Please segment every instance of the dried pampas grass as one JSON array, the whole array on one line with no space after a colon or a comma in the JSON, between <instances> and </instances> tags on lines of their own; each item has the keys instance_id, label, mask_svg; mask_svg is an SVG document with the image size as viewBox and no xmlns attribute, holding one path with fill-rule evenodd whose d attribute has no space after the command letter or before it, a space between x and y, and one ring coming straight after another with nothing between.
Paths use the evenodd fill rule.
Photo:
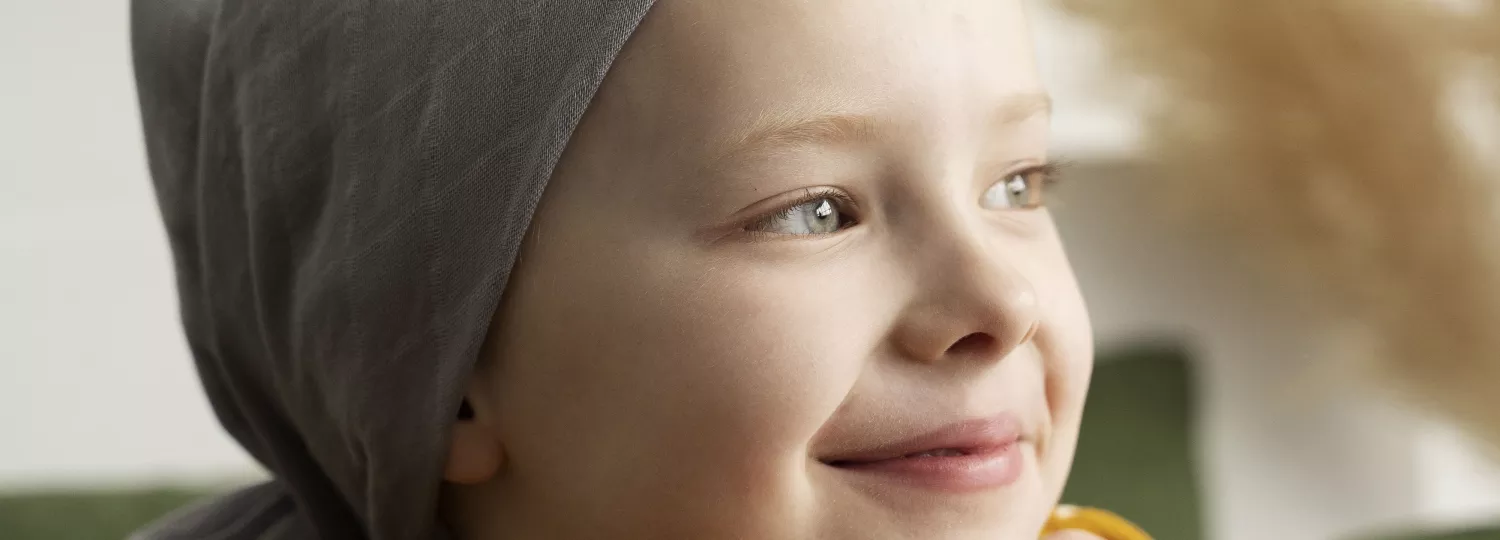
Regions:
<instances>
[{"instance_id":1,"label":"dried pampas grass","mask_svg":"<svg viewBox=\"0 0 1500 540\"><path fill-rule=\"evenodd\" d=\"M1485 99L1500 104L1493 75L1500 72L1500 1L1484 0L1465 9L1418 0L1059 0L1067 12L1093 22L1103 33L1122 80L1143 82L1147 97L1146 157L1158 173L1163 194L1188 205L1195 227L1210 223L1222 238L1250 249L1313 297L1325 319L1361 330L1356 367L1457 421L1492 443L1500 444L1500 248L1493 209L1500 196L1500 175L1484 168L1485 151L1474 147L1475 136L1455 128L1452 89L1461 74L1492 85Z\"/></svg>"}]
</instances>

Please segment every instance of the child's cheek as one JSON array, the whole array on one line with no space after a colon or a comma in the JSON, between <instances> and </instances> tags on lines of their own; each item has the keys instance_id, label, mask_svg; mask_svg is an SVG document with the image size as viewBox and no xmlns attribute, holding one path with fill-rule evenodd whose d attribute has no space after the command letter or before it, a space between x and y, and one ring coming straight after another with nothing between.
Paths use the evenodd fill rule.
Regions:
<instances>
[{"instance_id":1,"label":"child's cheek","mask_svg":"<svg viewBox=\"0 0 1500 540\"><path fill-rule=\"evenodd\" d=\"M1041 306L1042 326L1037 337L1037 345L1046 361L1049 405L1054 415L1062 413L1064 417L1080 415L1092 372L1094 360L1094 335L1086 303L1060 239L1054 239L1053 250L1033 282L1042 296Z\"/></svg>"},{"instance_id":2,"label":"child's cheek","mask_svg":"<svg viewBox=\"0 0 1500 540\"><path fill-rule=\"evenodd\" d=\"M1040 457L1043 476L1049 496L1055 498L1060 495L1072 465L1094 363L1093 333L1086 306L1066 259L1059 254L1056 265L1035 283L1042 297L1041 324L1035 344L1044 361L1046 401L1051 422Z\"/></svg>"},{"instance_id":3,"label":"child's cheek","mask_svg":"<svg viewBox=\"0 0 1500 540\"><path fill-rule=\"evenodd\" d=\"M839 290L851 286L848 281L822 280L821 276L764 274L742 269L736 276L718 276L713 287L702 287L688 302L702 307L708 317L684 317L676 322L686 335L694 336L684 357L698 359L692 368L702 385L701 398L718 410L716 415L749 445L767 452L791 453L806 459L806 444L839 407L859 378L883 333L876 315L866 310L852 310L842 301L857 292Z\"/></svg>"}]
</instances>

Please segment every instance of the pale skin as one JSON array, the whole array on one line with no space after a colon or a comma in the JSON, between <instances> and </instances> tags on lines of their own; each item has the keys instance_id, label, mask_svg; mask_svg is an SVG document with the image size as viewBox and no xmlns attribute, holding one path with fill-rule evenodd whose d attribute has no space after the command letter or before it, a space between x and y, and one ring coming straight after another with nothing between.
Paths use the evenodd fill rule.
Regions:
<instances>
[{"instance_id":1,"label":"pale skin","mask_svg":"<svg viewBox=\"0 0 1500 540\"><path fill-rule=\"evenodd\" d=\"M1083 301L1044 202L1049 108L1035 68L1026 14L1019 0L770 0L753 2L660 0L626 46L564 154L539 210L467 396L475 415L454 425L445 476L444 519L462 539L1036 539L1070 469L1092 363L1091 331ZM949 423L1004 414L1019 421L1018 474L1007 484L955 493L843 469L828 456ZM1055 540L1093 537L1063 532Z\"/></svg>"}]
</instances>

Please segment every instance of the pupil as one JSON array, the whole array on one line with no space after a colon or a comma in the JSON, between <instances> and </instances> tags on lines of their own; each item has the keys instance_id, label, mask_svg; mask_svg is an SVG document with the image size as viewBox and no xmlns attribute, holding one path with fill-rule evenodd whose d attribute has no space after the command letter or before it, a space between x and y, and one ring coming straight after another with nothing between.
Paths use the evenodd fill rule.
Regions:
<instances>
[{"instance_id":1,"label":"pupil","mask_svg":"<svg viewBox=\"0 0 1500 540\"><path fill-rule=\"evenodd\" d=\"M1025 181L1018 177L1014 177L1009 183L1009 189L1014 195L1019 195L1025 191L1026 187Z\"/></svg>"}]
</instances>

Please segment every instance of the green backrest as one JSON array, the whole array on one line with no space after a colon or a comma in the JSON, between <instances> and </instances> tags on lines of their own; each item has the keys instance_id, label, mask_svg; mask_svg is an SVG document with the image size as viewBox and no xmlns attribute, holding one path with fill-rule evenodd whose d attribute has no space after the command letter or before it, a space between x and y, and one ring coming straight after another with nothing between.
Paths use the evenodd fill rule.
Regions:
<instances>
[{"instance_id":1,"label":"green backrest","mask_svg":"<svg viewBox=\"0 0 1500 540\"><path fill-rule=\"evenodd\" d=\"M36 493L0 495L0 540L113 540L125 538L128 534L158 517L203 495L196 491L169 489L95 491L53 491Z\"/></svg>"},{"instance_id":2,"label":"green backrest","mask_svg":"<svg viewBox=\"0 0 1500 540\"><path fill-rule=\"evenodd\" d=\"M1188 358L1181 350L1166 346L1144 346L1101 354L1093 376L1073 471L1063 498L1064 502L1109 509L1137 523L1157 540L1198 540L1204 537L1199 486L1193 458L1192 415L1194 404Z\"/></svg>"}]
</instances>

